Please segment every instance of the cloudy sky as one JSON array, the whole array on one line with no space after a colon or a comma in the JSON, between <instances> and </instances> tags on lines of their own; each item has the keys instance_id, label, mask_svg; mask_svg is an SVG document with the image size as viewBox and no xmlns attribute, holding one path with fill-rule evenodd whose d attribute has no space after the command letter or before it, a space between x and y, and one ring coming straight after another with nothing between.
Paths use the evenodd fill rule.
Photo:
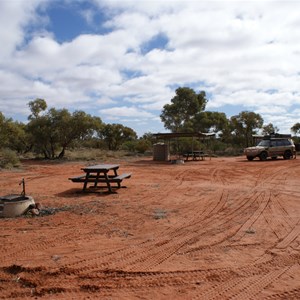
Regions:
<instances>
[{"instance_id":1,"label":"cloudy sky","mask_svg":"<svg viewBox=\"0 0 300 300\"><path fill-rule=\"evenodd\" d=\"M140 135L146 132L165 132L159 116L164 106L174 97L176 88L186 86L198 91L205 90L208 96L207 110L225 112L228 118L245 110L260 113L266 125L271 122L280 129L280 133L289 133L291 126L300 121L300 1L241 1L134 0L0 0L0 110L6 117L25 122L29 113L28 102L37 98L45 99L49 107L66 108L71 111L82 110L100 118L106 123L119 123L132 128Z\"/></svg>"}]
</instances>

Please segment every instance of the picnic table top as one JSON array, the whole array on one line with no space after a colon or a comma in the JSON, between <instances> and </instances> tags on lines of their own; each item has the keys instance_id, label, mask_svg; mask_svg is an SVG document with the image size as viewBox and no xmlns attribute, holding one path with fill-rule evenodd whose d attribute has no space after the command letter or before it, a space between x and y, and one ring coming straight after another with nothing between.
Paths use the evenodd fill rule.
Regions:
<instances>
[{"instance_id":1,"label":"picnic table top","mask_svg":"<svg viewBox=\"0 0 300 300\"><path fill-rule=\"evenodd\" d=\"M205 152L202 150L192 150L194 151L190 151L187 153L194 154L202 154Z\"/></svg>"},{"instance_id":2,"label":"picnic table top","mask_svg":"<svg viewBox=\"0 0 300 300\"><path fill-rule=\"evenodd\" d=\"M119 167L119 165L115 164L96 164L98 165L86 166L88 167L83 167L82 170L86 172L93 171L105 171L114 169L118 169Z\"/></svg>"}]
</instances>

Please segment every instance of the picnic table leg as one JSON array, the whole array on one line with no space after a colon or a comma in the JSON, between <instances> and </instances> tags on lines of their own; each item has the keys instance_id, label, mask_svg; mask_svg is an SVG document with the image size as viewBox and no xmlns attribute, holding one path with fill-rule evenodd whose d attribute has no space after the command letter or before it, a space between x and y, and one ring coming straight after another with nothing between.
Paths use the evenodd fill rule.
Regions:
<instances>
[{"instance_id":1,"label":"picnic table leg","mask_svg":"<svg viewBox=\"0 0 300 300\"><path fill-rule=\"evenodd\" d=\"M109 172L105 172L104 175L107 186L110 193L112 193L111 184L110 186L109 178L107 174ZM116 174L116 171L115 172Z\"/></svg>"},{"instance_id":2,"label":"picnic table leg","mask_svg":"<svg viewBox=\"0 0 300 300\"><path fill-rule=\"evenodd\" d=\"M85 191L87 187L88 180L89 176L89 172L87 172L86 175L83 187L83 191Z\"/></svg>"},{"instance_id":3,"label":"picnic table leg","mask_svg":"<svg viewBox=\"0 0 300 300\"><path fill-rule=\"evenodd\" d=\"M112 170L114 171L114 175L115 177L118 176L117 169ZM121 186L120 182L117 182L118 188L122 187Z\"/></svg>"},{"instance_id":4,"label":"picnic table leg","mask_svg":"<svg viewBox=\"0 0 300 300\"><path fill-rule=\"evenodd\" d=\"M94 188L96 188L98 183L99 175L100 177L100 172L97 172L95 181L94 186Z\"/></svg>"}]
</instances>

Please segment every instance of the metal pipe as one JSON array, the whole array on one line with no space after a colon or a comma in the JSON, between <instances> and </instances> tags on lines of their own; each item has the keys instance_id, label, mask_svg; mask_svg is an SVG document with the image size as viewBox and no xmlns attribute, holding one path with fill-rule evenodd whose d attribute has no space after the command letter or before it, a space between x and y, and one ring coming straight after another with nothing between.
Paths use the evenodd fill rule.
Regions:
<instances>
[{"instance_id":1,"label":"metal pipe","mask_svg":"<svg viewBox=\"0 0 300 300\"><path fill-rule=\"evenodd\" d=\"M18 184L21 185L22 183L22 190L21 195L25 197L25 182L24 177L21 182Z\"/></svg>"}]
</instances>

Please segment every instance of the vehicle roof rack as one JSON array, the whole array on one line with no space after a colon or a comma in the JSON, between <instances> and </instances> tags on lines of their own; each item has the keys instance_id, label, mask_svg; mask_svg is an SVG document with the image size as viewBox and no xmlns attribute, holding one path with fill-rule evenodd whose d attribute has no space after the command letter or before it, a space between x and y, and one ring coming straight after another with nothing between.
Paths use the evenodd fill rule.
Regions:
<instances>
[{"instance_id":1,"label":"vehicle roof rack","mask_svg":"<svg viewBox=\"0 0 300 300\"><path fill-rule=\"evenodd\" d=\"M292 137L291 134L285 134L273 133L269 135L265 135L263 138L265 140L271 139L282 138L290 138Z\"/></svg>"}]
</instances>

